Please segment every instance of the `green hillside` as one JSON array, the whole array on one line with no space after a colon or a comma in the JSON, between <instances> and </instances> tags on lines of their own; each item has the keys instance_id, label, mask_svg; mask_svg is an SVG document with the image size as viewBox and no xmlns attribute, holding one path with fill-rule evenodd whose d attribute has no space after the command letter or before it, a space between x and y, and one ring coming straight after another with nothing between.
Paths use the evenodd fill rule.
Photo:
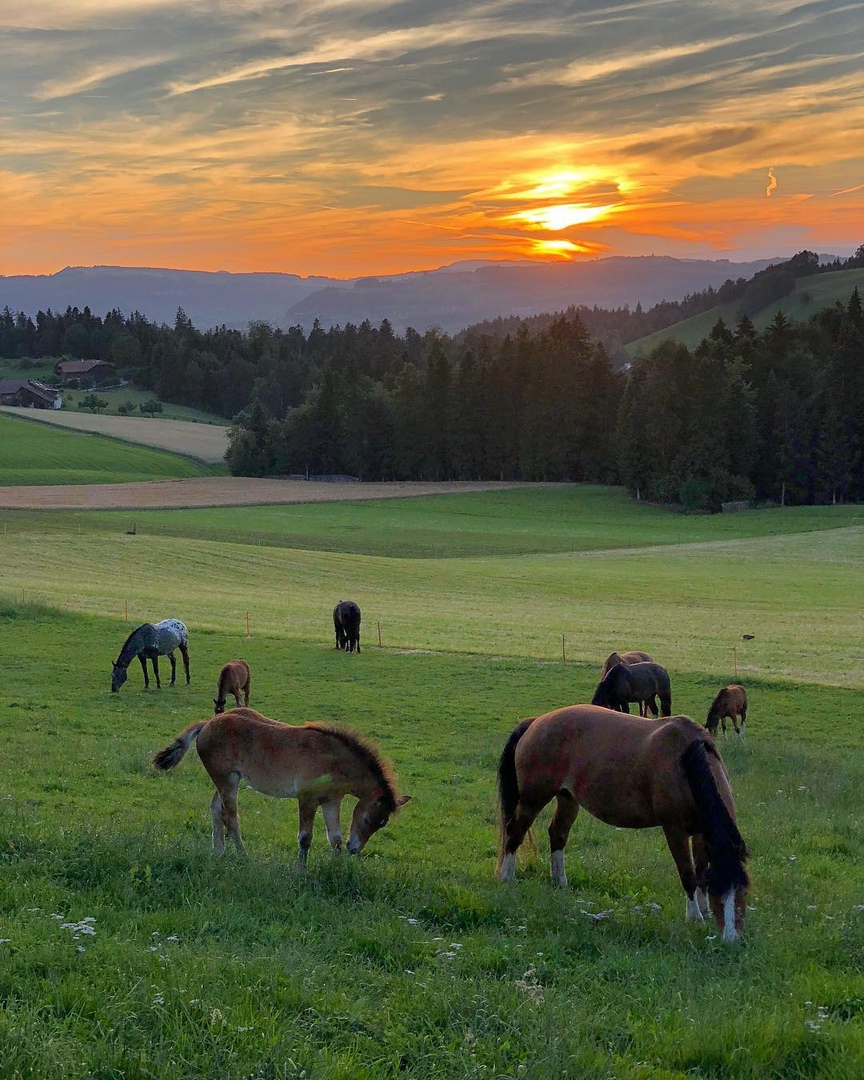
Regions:
<instances>
[{"instance_id":1,"label":"green hillside","mask_svg":"<svg viewBox=\"0 0 864 1080\"><path fill-rule=\"evenodd\" d=\"M789 318L803 323L818 311L837 302L846 303L854 288L864 291L864 267L798 278L793 293L767 305L751 317L757 330L765 330L780 309ZM625 348L631 358L647 355L660 343L671 338L693 349L708 335L719 318L733 328L740 318L738 301L721 305L627 344Z\"/></svg>"},{"instance_id":2,"label":"green hillside","mask_svg":"<svg viewBox=\"0 0 864 1080\"><path fill-rule=\"evenodd\" d=\"M221 471L174 453L131 444L104 436L55 428L2 413L0 417L0 486L111 483L208 476Z\"/></svg>"}]
</instances>

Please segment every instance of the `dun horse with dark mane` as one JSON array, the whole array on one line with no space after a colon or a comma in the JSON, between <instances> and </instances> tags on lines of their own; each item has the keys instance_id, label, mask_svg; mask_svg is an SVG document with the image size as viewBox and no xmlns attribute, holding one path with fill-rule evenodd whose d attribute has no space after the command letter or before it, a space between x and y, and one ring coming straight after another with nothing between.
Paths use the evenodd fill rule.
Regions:
<instances>
[{"instance_id":1,"label":"dun horse with dark mane","mask_svg":"<svg viewBox=\"0 0 864 1080\"><path fill-rule=\"evenodd\" d=\"M229 693L233 694L237 706L241 706L240 695L241 691L244 697L243 706L249 706L251 680L249 664L240 658L226 663L220 671L217 689L217 696L214 700L215 715L222 714L225 710L226 700Z\"/></svg>"},{"instance_id":2,"label":"dun horse with dark mane","mask_svg":"<svg viewBox=\"0 0 864 1080\"><path fill-rule=\"evenodd\" d=\"M244 850L239 824L237 794L241 779L256 791L278 798L297 798L299 802L299 860L304 866L311 843L315 812L321 807L329 841L334 850L341 849L340 805L345 795L357 797L346 848L353 854L361 851L371 835L387 824L391 815L410 800L410 796L398 796L391 770L374 748L354 732L315 722L293 727L270 719L251 709L241 707L187 727L173 742L153 756L154 767L166 771L178 765L193 742L216 790L211 802L213 848L219 855L224 851L226 827L239 852Z\"/></svg>"},{"instance_id":3,"label":"dun horse with dark mane","mask_svg":"<svg viewBox=\"0 0 864 1080\"><path fill-rule=\"evenodd\" d=\"M671 688L668 672L661 665L647 662L640 662L632 664L620 663L612 667L598 685L592 700L592 704L619 711L629 713L629 702L638 702L641 715L646 715L649 709L656 719L658 712L657 696L660 700L659 715L666 717L671 716Z\"/></svg>"},{"instance_id":4,"label":"dun horse with dark mane","mask_svg":"<svg viewBox=\"0 0 864 1080\"><path fill-rule=\"evenodd\" d=\"M558 886L567 886L563 851L580 806L602 821L620 828L662 827L686 895L686 918L701 920L711 909L726 941L738 939L744 918L749 881L745 865L748 853L735 821L734 801L725 768L711 739L699 725L683 715L663 720L645 720L589 705L576 705L523 721L512 732L501 755L498 771L500 823L499 879L506 882L515 878L516 853L541 809L553 799L558 801L549 829L552 882Z\"/></svg>"},{"instance_id":5,"label":"dun horse with dark mane","mask_svg":"<svg viewBox=\"0 0 864 1080\"><path fill-rule=\"evenodd\" d=\"M161 688L158 666L158 656L167 655L171 664L171 685L175 684L176 668L174 650L179 648L183 661L187 686L190 682L187 627L179 620L167 619L156 624L144 623L130 634L113 666L111 690L116 693L128 678L127 669L130 662L137 656L142 666L145 689L150 688L146 660L151 659L157 688Z\"/></svg>"}]
</instances>

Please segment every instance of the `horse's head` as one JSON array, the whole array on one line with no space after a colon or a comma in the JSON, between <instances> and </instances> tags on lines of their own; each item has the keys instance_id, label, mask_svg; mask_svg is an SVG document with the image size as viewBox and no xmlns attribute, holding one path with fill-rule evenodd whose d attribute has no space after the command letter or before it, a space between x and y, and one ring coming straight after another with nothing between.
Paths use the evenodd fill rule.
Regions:
<instances>
[{"instance_id":1,"label":"horse's head","mask_svg":"<svg viewBox=\"0 0 864 1080\"><path fill-rule=\"evenodd\" d=\"M119 691L120 687L125 683L128 677L127 669L119 664L115 663L112 670L112 676L111 691L115 692Z\"/></svg>"},{"instance_id":2,"label":"horse's head","mask_svg":"<svg viewBox=\"0 0 864 1080\"><path fill-rule=\"evenodd\" d=\"M708 892L709 906L724 940L735 941L739 939L743 931L743 923L746 912L749 887L749 882L731 889L723 896Z\"/></svg>"},{"instance_id":3,"label":"horse's head","mask_svg":"<svg viewBox=\"0 0 864 1080\"><path fill-rule=\"evenodd\" d=\"M734 941L740 938L746 913L750 882L745 863L750 853L741 840L733 849L722 852L712 851L707 884L709 906L724 940Z\"/></svg>"},{"instance_id":4,"label":"horse's head","mask_svg":"<svg viewBox=\"0 0 864 1080\"><path fill-rule=\"evenodd\" d=\"M214 699L214 714L217 715L221 714L224 712L226 701L226 697Z\"/></svg>"},{"instance_id":5,"label":"horse's head","mask_svg":"<svg viewBox=\"0 0 864 1080\"><path fill-rule=\"evenodd\" d=\"M410 800L410 795L397 798L394 805L392 799L377 790L370 795L361 799L354 808L349 837L346 847L350 854L358 854L372 835L386 825L392 813Z\"/></svg>"},{"instance_id":6,"label":"horse's head","mask_svg":"<svg viewBox=\"0 0 864 1080\"><path fill-rule=\"evenodd\" d=\"M606 678L599 683L591 700L591 704L607 708L613 708L613 701L610 689L607 683Z\"/></svg>"}]
</instances>

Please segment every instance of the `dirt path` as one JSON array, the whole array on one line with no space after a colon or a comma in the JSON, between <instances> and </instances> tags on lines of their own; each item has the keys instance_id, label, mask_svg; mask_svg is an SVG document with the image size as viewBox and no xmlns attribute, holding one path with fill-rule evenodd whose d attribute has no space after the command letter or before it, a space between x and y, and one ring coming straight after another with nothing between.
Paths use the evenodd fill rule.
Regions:
<instances>
[{"instance_id":1,"label":"dirt path","mask_svg":"<svg viewBox=\"0 0 864 1080\"><path fill-rule=\"evenodd\" d=\"M166 450L192 457L207 464L215 464L222 461L227 447L227 427L187 421L139 417L107 416L58 410L39 410L7 406L2 406L0 411L50 425L110 436L134 443Z\"/></svg>"},{"instance_id":2,"label":"dirt path","mask_svg":"<svg viewBox=\"0 0 864 1080\"><path fill-rule=\"evenodd\" d=\"M281 504L390 498L498 490L519 487L546 487L551 485L492 482L390 483L339 483L311 482L277 479L226 477L201 478L118 484L23 487L0 487L0 509L139 509Z\"/></svg>"}]
</instances>

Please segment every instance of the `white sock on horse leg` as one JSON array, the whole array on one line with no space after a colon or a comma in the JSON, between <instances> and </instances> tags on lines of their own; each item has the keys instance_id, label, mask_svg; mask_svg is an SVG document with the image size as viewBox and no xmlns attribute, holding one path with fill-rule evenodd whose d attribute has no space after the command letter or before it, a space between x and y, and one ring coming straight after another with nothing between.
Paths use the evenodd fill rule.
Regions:
<instances>
[{"instance_id":1,"label":"white sock on horse leg","mask_svg":"<svg viewBox=\"0 0 864 1080\"><path fill-rule=\"evenodd\" d=\"M516 857L515 853L504 854L499 873L499 881L505 882L515 880L515 875Z\"/></svg>"}]
</instances>

